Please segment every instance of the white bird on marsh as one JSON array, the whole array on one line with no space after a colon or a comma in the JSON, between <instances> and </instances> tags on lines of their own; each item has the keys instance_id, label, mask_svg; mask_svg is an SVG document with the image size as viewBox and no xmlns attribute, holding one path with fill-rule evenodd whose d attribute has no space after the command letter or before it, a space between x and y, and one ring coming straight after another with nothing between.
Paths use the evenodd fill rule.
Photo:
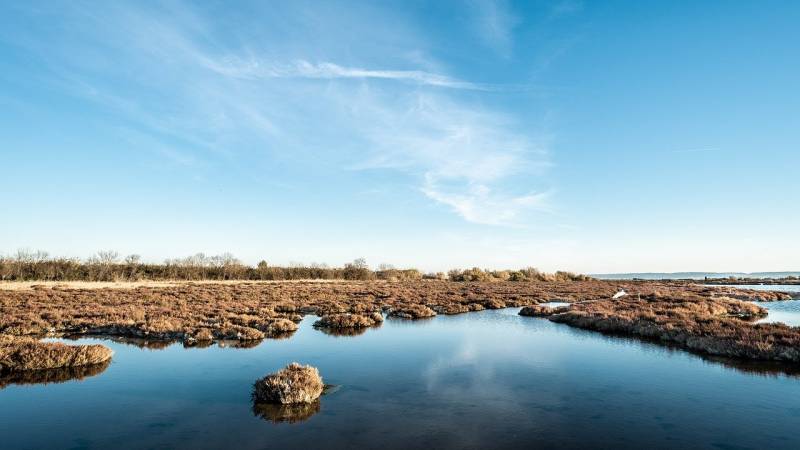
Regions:
<instances>
[{"instance_id":1,"label":"white bird on marsh","mask_svg":"<svg viewBox=\"0 0 800 450\"><path fill-rule=\"evenodd\" d=\"M612 299L618 299L624 296L628 295L626 291L624 289L620 289L617 293L612 296Z\"/></svg>"}]
</instances>

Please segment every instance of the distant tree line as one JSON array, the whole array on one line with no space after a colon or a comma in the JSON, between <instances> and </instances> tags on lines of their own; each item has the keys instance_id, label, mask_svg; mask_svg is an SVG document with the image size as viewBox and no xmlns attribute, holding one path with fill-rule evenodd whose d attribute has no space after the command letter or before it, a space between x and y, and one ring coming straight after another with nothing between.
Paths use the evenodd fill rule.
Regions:
<instances>
[{"instance_id":1,"label":"distant tree line","mask_svg":"<svg viewBox=\"0 0 800 450\"><path fill-rule=\"evenodd\" d=\"M447 277L451 281L510 281L533 282L557 282L580 281L590 280L592 278L585 275L562 271L558 271L554 273L546 273L532 267L519 270L483 270L478 268L474 268L465 270L450 270Z\"/></svg>"},{"instance_id":2,"label":"distant tree line","mask_svg":"<svg viewBox=\"0 0 800 450\"><path fill-rule=\"evenodd\" d=\"M285 267L273 266L262 260L255 267L244 264L230 253L211 256L200 253L185 258L167 259L161 264L143 263L140 256L135 254L122 257L115 251L100 251L88 259L52 257L45 251L20 250L13 256L0 256L0 280L7 281L128 281L151 280L306 280L310 279L331 280L379 280L398 281L428 279L458 281L577 281L589 279L589 277L566 272L544 273L532 268L515 271L497 271L475 268L464 270L452 270L447 273L422 273L416 269L398 269L384 263L374 270L370 269L365 260L360 258L341 267L330 267L324 264L291 264Z\"/></svg>"}]
</instances>

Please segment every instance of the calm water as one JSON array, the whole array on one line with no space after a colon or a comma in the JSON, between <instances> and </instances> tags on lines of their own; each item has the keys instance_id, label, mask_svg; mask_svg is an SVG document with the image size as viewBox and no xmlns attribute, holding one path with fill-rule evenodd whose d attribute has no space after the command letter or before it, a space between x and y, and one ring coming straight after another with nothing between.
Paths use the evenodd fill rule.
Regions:
<instances>
[{"instance_id":1,"label":"calm water","mask_svg":"<svg viewBox=\"0 0 800 450\"><path fill-rule=\"evenodd\" d=\"M769 316L758 321L758 323L768 323L781 322L791 326L800 326L800 300L789 300L791 301L769 302L758 302L757 304L769 310ZM800 285L735 285L732 287L769 291L780 291L799 294L794 297L800 296ZM706 285L710 287L715 285Z\"/></svg>"},{"instance_id":2,"label":"calm water","mask_svg":"<svg viewBox=\"0 0 800 450\"><path fill-rule=\"evenodd\" d=\"M757 304L768 309L769 313L768 317L757 321L761 323L782 322L791 326L800 326L800 300L789 300L791 301L771 302L762 302ZM781 291L793 293L800 293L800 285L744 285L739 287L751 289L770 291Z\"/></svg>"},{"instance_id":3,"label":"calm water","mask_svg":"<svg viewBox=\"0 0 800 450\"><path fill-rule=\"evenodd\" d=\"M769 313L768 317L758 320L758 323L768 323L781 322L791 326L800 326L800 300L789 300L789 301L758 303L759 305L768 309Z\"/></svg>"},{"instance_id":4,"label":"calm water","mask_svg":"<svg viewBox=\"0 0 800 450\"><path fill-rule=\"evenodd\" d=\"M733 287L769 291L781 291L793 293L800 293L800 285L737 285Z\"/></svg>"},{"instance_id":5,"label":"calm water","mask_svg":"<svg viewBox=\"0 0 800 450\"><path fill-rule=\"evenodd\" d=\"M516 316L517 309L504 309L413 322L389 320L381 327L358 336L334 337L313 329L309 316L292 339L266 341L251 349L224 348L186 349L177 344L158 350L102 340L116 351L113 363L102 373L79 380L50 384L10 384L0 390L0 445L3 449L44 448L356 448L580 448L707 448L730 449L759 448L800 448L800 379L754 365L738 367L652 344L579 330L540 319ZM249 391L254 380L294 360L318 366L326 382L340 387L322 398L318 412L306 411L307 421L276 423L253 414Z\"/></svg>"}]
</instances>

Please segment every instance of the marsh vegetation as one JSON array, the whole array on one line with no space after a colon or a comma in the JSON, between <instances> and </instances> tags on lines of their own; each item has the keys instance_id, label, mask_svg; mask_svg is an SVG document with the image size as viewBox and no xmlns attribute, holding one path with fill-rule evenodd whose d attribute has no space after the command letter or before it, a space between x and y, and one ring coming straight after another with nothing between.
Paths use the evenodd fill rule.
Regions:
<instances>
[{"instance_id":1,"label":"marsh vegetation","mask_svg":"<svg viewBox=\"0 0 800 450\"><path fill-rule=\"evenodd\" d=\"M767 310L753 303L725 297L705 297L693 293L679 292L667 293L656 291L650 293L613 300L609 299L575 304L566 312L551 316L550 320L572 326L604 332L624 334L673 343L690 350L715 355L750 359L800 362L800 328L792 327L779 323L769 323L753 324L753 320L767 316Z\"/></svg>"},{"instance_id":2,"label":"marsh vegetation","mask_svg":"<svg viewBox=\"0 0 800 450\"><path fill-rule=\"evenodd\" d=\"M787 294L720 287L709 287L682 282L604 281L479 282L420 280L415 281L271 282L178 283L170 285L144 285L123 289L91 289L61 285L0 290L0 333L3 337L2 363L4 370L28 370L102 363L111 356L107 348L44 343L36 339L43 336L96 335L183 342L188 346L203 346L214 341L235 341L237 346L253 346L262 339L290 337L305 314L322 316L316 327L332 334L355 335L382 322L382 312L395 319L420 319L442 314L457 314L488 309L525 306L522 315L547 316L560 323L612 333L624 333L673 343L695 351L747 358L799 361L800 331L781 324L751 324L746 319L766 315L766 311L744 299L775 300ZM572 303L568 311L536 305L553 301ZM609 298L622 287L631 295L614 301Z\"/></svg>"}]
</instances>

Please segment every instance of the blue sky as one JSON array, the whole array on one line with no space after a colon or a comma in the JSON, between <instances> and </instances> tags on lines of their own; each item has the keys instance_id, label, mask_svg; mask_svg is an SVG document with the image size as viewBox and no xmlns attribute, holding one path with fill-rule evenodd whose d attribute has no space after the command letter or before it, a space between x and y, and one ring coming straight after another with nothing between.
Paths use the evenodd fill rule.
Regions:
<instances>
[{"instance_id":1,"label":"blue sky","mask_svg":"<svg viewBox=\"0 0 800 450\"><path fill-rule=\"evenodd\" d=\"M0 212L0 253L39 247L55 255L88 256L100 248L138 254L151 261L197 253L231 252L247 262L342 264L355 258L431 270L470 266L501 268L526 266L587 272L797 270L800 266L800 242L797 238L800 153L800 6L795 2L576 1L510 2L476 0L459 2L122 2L1 2L0 11L0 188L5 194Z\"/></svg>"}]
</instances>

